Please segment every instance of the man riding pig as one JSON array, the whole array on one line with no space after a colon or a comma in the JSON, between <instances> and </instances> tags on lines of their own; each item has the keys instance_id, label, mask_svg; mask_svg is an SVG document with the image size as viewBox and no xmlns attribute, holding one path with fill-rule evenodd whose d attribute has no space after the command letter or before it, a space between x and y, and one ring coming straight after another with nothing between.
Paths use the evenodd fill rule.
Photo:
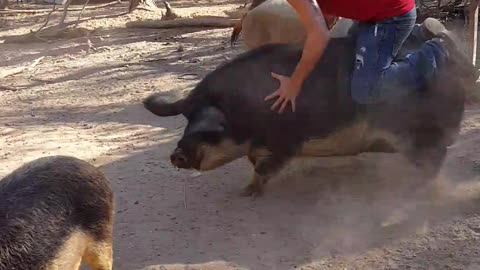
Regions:
<instances>
[{"instance_id":1,"label":"man riding pig","mask_svg":"<svg viewBox=\"0 0 480 270\"><path fill-rule=\"evenodd\" d=\"M172 164L178 168L206 171L215 169L246 155L254 168L254 174L244 193L249 196L261 195L266 183L294 157L322 157L355 155L368 152L401 153L422 172L422 179L433 179L441 166L448 147L454 143L463 117L465 92L472 89L479 73L458 49L451 33L437 20L429 19L417 26L414 0L379 0L372 4L373 0L319 0L321 11L312 0L288 0L299 14L306 29L307 37L304 47L290 44L269 44L244 53L218 67L202 79L186 97L172 102L162 97L162 93L152 94L143 101L146 109L162 118L182 114L188 121L181 139L170 157ZM359 22L346 38L330 38L322 13L353 19ZM277 106L283 112L290 102L294 112L275 113ZM264 101L278 97L271 107ZM299 106L295 111L295 101L297 97Z\"/></svg>"},{"instance_id":2,"label":"man riding pig","mask_svg":"<svg viewBox=\"0 0 480 270\"><path fill-rule=\"evenodd\" d=\"M447 58L465 57L460 53L453 34L444 27L442 23L430 17L421 24L416 24L416 9L414 0L316 0L318 5L311 0L287 0L298 14L306 31L306 38L301 59L290 77L272 72L272 76L280 81L280 86L276 91L266 97L265 101L277 98L271 107L272 111L279 108L279 112L283 112L289 102L292 106L292 110L295 111L295 101L302 88L302 83L306 79L321 57L329 41L329 31L324 18L333 16L351 19L358 22L358 32L356 40L356 58L351 80L351 94L353 99L360 104L373 104L404 95L421 88L423 83L429 80L440 66L446 63ZM401 59L396 59L397 54L409 35L413 35L418 40L424 42L418 51L412 53Z\"/></svg>"}]
</instances>

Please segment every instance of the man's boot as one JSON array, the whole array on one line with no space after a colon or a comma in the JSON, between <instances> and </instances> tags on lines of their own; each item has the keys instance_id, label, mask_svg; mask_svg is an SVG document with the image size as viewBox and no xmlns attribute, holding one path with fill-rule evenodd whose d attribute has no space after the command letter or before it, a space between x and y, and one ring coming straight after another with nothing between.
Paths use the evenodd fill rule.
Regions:
<instances>
[{"instance_id":1,"label":"man's boot","mask_svg":"<svg viewBox=\"0 0 480 270\"><path fill-rule=\"evenodd\" d=\"M464 71L467 77L468 77L476 80L479 76L479 72L472 63L472 61L466 57L465 51L462 45L460 44L459 39L452 31L447 30L445 26L438 20L434 18L427 18L421 25L421 30L423 35L428 39L439 40L442 45L446 50L448 61L457 64L463 74Z\"/></svg>"}]
</instances>

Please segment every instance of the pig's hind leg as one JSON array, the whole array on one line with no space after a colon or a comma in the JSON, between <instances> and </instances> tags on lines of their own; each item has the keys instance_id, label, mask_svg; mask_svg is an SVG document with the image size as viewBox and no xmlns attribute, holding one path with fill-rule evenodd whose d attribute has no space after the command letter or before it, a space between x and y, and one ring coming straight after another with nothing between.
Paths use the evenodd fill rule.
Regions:
<instances>
[{"instance_id":1,"label":"pig's hind leg","mask_svg":"<svg viewBox=\"0 0 480 270\"><path fill-rule=\"evenodd\" d=\"M438 175L441 169L444 160L446 156L447 150L445 146L439 146L435 147L419 147L405 153L407 158L416 169L417 174L414 178L412 182L408 184L403 192L404 203L390 213L382 222L382 226L390 225L398 225L407 221L410 215L414 215L415 211L421 211L432 202L431 199L435 199L437 190L435 184Z\"/></svg>"},{"instance_id":2,"label":"pig's hind leg","mask_svg":"<svg viewBox=\"0 0 480 270\"><path fill-rule=\"evenodd\" d=\"M435 181L440 171L446 156L447 152L447 148L444 146L437 146L439 147L420 148L410 152L406 155L412 164L416 167L418 172L419 172L418 179L409 189L412 193L408 193L413 194L418 193L426 188Z\"/></svg>"}]
</instances>

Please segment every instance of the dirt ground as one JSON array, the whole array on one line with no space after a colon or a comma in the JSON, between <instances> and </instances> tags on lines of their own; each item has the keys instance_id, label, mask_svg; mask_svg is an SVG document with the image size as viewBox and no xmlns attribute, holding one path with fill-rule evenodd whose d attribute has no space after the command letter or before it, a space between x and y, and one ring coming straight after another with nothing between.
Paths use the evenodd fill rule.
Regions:
<instances>
[{"instance_id":1,"label":"dirt ground","mask_svg":"<svg viewBox=\"0 0 480 270\"><path fill-rule=\"evenodd\" d=\"M416 177L402 158L396 155L364 155L348 158L329 158L295 161L269 185L265 197L254 199L238 196L252 174L252 169L244 159L210 172L200 173L174 169L169 162L169 155L181 134L185 121L182 117L158 118L144 109L140 101L153 92L168 91L179 94L192 88L207 72L243 51L241 44L232 48L228 45L230 29L125 29L126 22L149 18L158 19L160 14L144 11L125 14L127 3L104 9L87 10L79 27L89 30L94 49L89 50L86 37L65 38L51 42L0 43L0 70L10 69L43 56L38 65L21 73L0 80L0 177L26 162L47 155L72 155L99 165L111 180L116 194L116 214L114 248L114 270L150 269L248 269L252 270L287 269L480 269L480 106L468 105L460 139L450 149L437 186L439 191L430 197L405 198L401 190ZM0 15L0 40L26 33L41 26L46 14ZM171 1L172 5L180 15L225 15L223 11L236 9L241 2L201 1ZM403 217L398 223L388 224L389 218ZM71 12L68 20L75 20L79 12ZM52 22L58 21L60 13L53 13ZM24 4L37 8L41 5Z\"/></svg>"}]
</instances>

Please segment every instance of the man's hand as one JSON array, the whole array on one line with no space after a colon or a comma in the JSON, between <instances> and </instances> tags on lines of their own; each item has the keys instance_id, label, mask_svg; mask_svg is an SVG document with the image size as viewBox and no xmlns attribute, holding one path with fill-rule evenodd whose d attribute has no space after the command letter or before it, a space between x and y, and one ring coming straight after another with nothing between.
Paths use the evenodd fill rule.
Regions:
<instances>
[{"instance_id":1,"label":"man's hand","mask_svg":"<svg viewBox=\"0 0 480 270\"><path fill-rule=\"evenodd\" d=\"M280 87L274 92L265 98L265 102L278 96L278 98L274 104L272 105L271 110L274 110L281 104L279 111L279 113L282 113L289 102L291 102L292 107L292 111L295 112L295 104L296 98L300 92L301 88L300 84L296 83L290 78L286 76L280 75L272 72L271 75L280 81Z\"/></svg>"},{"instance_id":2,"label":"man's hand","mask_svg":"<svg viewBox=\"0 0 480 270\"><path fill-rule=\"evenodd\" d=\"M281 105L279 113L282 113L289 102L292 102L292 111L295 112L295 100L299 93L304 80L306 79L315 66L315 65L321 57L329 40L329 31L322 13L315 0L287 0L289 4L293 7L299 16L306 31L306 39L300 60L290 78L288 77L272 73L272 76L280 81L280 88L265 98L266 101L277 96L279 97L272 106L272 110Z\"/></svg>"}]
</instances>

